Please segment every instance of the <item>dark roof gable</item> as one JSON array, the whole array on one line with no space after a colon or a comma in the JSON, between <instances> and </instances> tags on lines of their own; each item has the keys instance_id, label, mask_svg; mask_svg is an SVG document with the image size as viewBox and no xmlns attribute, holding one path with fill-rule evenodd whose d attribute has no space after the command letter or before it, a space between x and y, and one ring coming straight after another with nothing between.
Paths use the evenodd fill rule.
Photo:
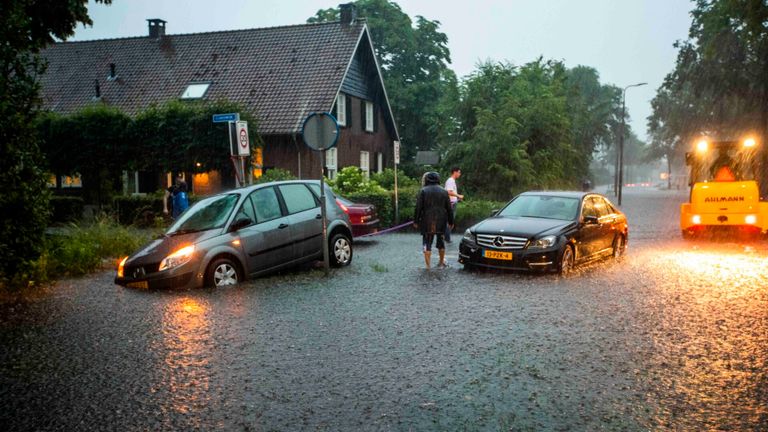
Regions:
<instances>
[{"instance_id":1,"label":"dark roof gable","mask_svg":"<svg viewBox=\"0 0 768 432\"><path fill-rule=\"evenodd\" d=\"M153 104L178 99L189 84L195 82L211 82L205 96L207 100L227 99L241 104L258 115L260 134L281 134L298 132L308 112L330 109L359 42L371 43L364 21L357 21L344 26L340 22L180 35L168 35L158 38L140 37L54 44L42 53L49 63L48 71L42 78L44 106L55 111L69 113L78 110L92 102L95 95L95 79L99 82L101 97L104 102L132 115ZM114 64L116 78L110 79L110 64Z\"/></svg>"}]
</instances>

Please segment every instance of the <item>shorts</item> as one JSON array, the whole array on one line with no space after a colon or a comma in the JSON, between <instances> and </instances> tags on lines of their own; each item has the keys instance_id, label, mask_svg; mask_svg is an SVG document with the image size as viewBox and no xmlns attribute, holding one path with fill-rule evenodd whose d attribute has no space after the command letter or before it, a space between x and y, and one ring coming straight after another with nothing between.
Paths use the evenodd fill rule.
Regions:
<instances>
[{"instance_id":1,"label":"shorts","mask_svg":"<svg viewBox=\"0 0 768 432\"><path fill-rule=\"evenodd\" d=\"M436 247L439 251L445 249L444 237L444 233L426 233L422 235L423 241L423 252L431 252L433 240L435 237L437 238L436 243Z\"/></svg>"}]
</instances>

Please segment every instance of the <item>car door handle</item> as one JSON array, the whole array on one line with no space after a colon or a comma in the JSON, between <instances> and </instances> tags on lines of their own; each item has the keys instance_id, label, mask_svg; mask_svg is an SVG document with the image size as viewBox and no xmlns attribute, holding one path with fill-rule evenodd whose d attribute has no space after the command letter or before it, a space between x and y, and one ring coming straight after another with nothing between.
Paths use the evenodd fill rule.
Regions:
<instances>
[{"instance_id":1,"label":"car door handle","mask_svg":"<svg viewBox=\"0 0 768 432\"><path fill-rule=\"evenodd\" d=\"M321 214L317 214L315 217L315 219L322 219L322 215Z\"/></svg>"},{"instance_id":2,"label":"car door handle","mask_svg":"<svg viewBox=\"0 0 768 432\"><path fill-rule=\"evenodd\" d=\"M283 229L288 227L290 225L283 223L281 223L278 227L279 229Z\"/></svg>"}]
</instances>

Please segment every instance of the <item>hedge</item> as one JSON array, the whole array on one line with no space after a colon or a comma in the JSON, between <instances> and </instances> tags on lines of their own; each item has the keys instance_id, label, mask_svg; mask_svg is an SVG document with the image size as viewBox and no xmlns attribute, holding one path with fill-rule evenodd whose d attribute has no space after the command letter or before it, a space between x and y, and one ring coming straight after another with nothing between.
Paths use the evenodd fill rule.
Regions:
<instances>
[{"instance_id":1,"label":"hedge","mask_svg":"<svg viewBox=\"0 0 768 432\"><path fill-rule=\"evenodd\" d=\"M71 222L77 221L81 219L83 215L84 205L84 201L82 197L70 196L52 196L50 200L51 211L51 217L50 222L55 224Z\"/></svg>"},{"instance_id":2,"label":"hedge","mask_svg":"<svg viewBox=\"0 0 768 432\"><path fill-rule=\"evenodd\" d=\"M163 195L154 194L151 195L116 196L113 200L113 207L116 213L118 221L123 225L150 226L156 226L155 219L164 217L163 208ZM188 195L190 206L201 199L201 198L194 195Z\"/></svg>"}]
</instances>

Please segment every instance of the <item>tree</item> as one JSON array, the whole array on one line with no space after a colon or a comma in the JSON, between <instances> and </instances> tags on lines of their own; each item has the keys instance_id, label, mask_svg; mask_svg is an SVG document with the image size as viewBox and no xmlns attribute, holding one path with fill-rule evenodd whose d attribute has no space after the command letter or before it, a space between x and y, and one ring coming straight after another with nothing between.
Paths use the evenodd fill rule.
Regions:
<instances>
[{"instance_id":1,"label":"tree","mask_svg":"<svg viewBox=\"0 0 768 432\"><path fill-rule=\"evenodd\" d=\"M447 46L447 36L439 31L440 23L417 15L414 22L396 3L386 0L356 0L358 15L367 19L377 57L383 73L386 88L403 145L403 157L406 161L411 160L417 150L431 150L436 148L441 137L449 136L454 127L451 112L452 105L443 100L456 95L457 77L448 67L450 60L450 52ZM318 11L315 16L308 19L309 23L335 21L341 16L337 7Z\"/></svg>"},{"instance_id":2,"label":"tree","mask_svg":"<svg viewBox=\"0 0 768 432\"><path fill-rule=\"evenodd\" d=\"M77 23L92 24L87 12L87 0L73 0L65 2L54 0L18 0L4 3L0 7L0 71L0 139L0 243L0 279L14 278L23 268L25 264L39 256L48 213L47 175L42 167L43 163L32 126L39 107L39 88L37 77L44 72L44 64L39 55L40 50L57 38L64 39L72 35ZM99 0L109 4L112 0Z\"/></svg>"},{"instance_id":3,"label":"tree","mask_svg":"<svg viewBox=\"0 0 768 432\"><path fill-rule=\"evenodd\" d=\"M653 115L648 119L652 139L653 152L676 155L685 151L694 137L705 132L722 139L737 137L748 132L758 132L764 143L768 142L768 23L768 4L763 0L697 0L692 13L693 18L688 39L677 43L678 55L675 68L666 78L653 101ZM767 179L763 179L761 195L765 196L768 191ZM764 158L768 158L768 152L763 151Z\"/></svg>"}]
</instances>

